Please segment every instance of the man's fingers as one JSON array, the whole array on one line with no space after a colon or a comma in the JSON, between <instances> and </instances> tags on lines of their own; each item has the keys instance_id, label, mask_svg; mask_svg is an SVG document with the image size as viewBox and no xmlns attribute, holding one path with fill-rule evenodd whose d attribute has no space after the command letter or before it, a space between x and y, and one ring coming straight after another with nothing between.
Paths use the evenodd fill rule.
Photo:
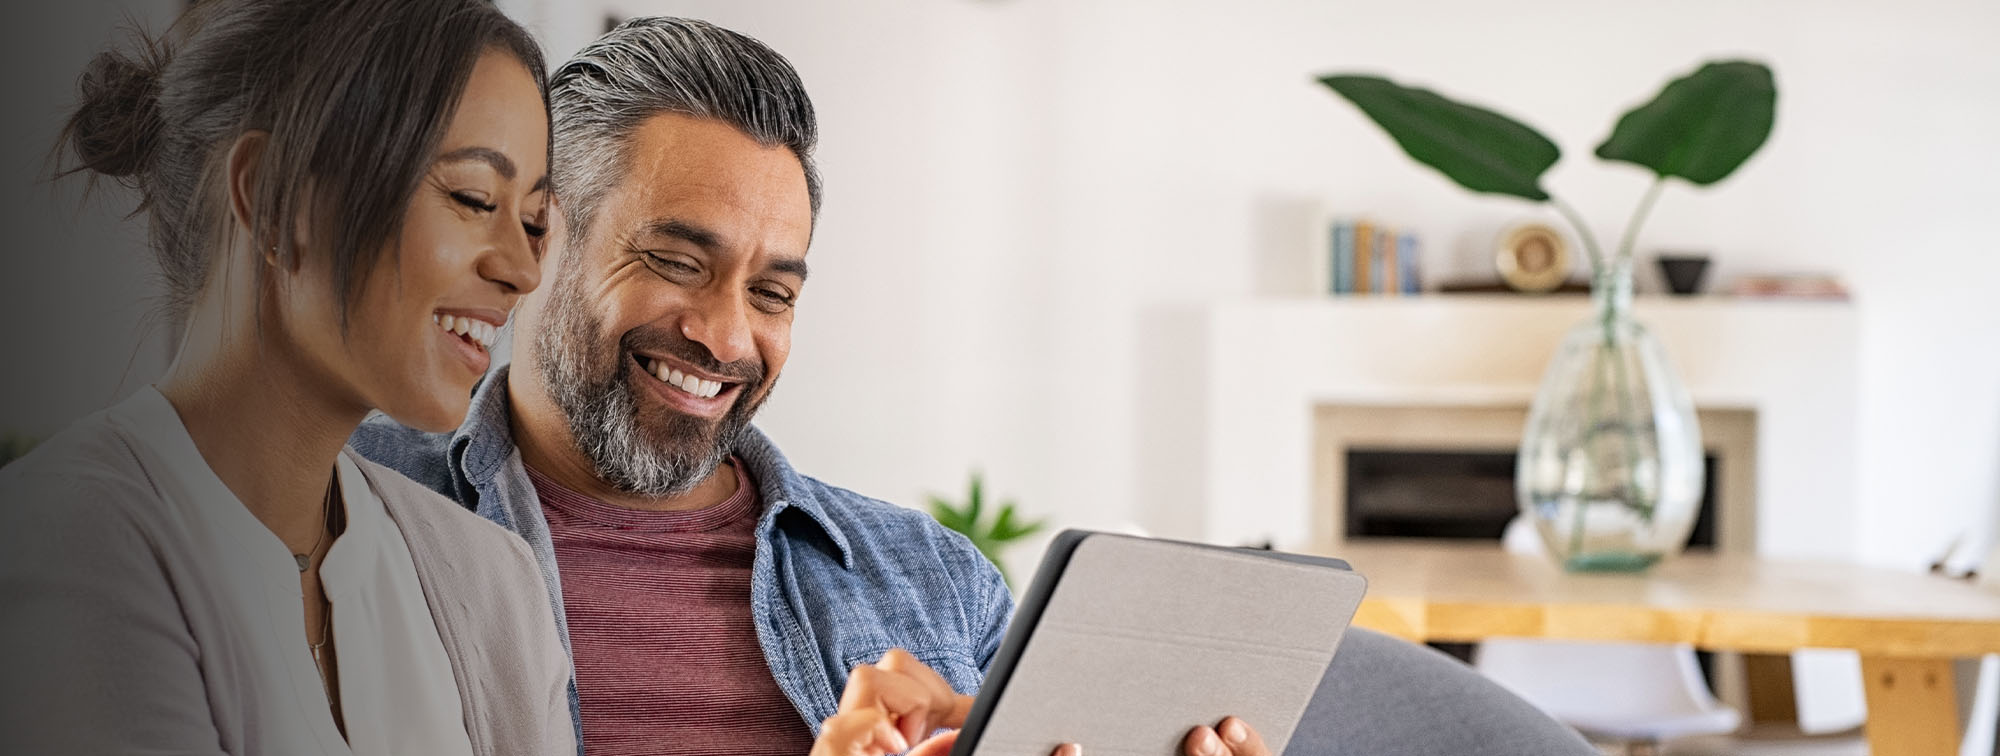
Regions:
<instances>
[{"instance_id":1,"label":"man's fingers","mask_svg":"<svg viewBox=\"0 0 2000 756\"><path fill-rule=\"evenodd\" d=\"M905 733L913 742L929 735L931 731L941 727L955 728L962 725L971 705L970 697L958 696L947 681L938 673L904 650L897 648L888 651L874 666L878 669L914 683L929 699L923 710L928 716L927 720L901 722Z\"/></svg>"},{"instance_id":2,"label":"man's fingers","mask_svg":"<svg viewBox=\"0 0 2000 756\"><path fill-rule=\"evenodd\" d=\"M1242 719L1233 716L1225 718L1218 723L1215 729L1230 756L1270 756L1270 752L1258 733Z\"/></svg>"},{"instance_id":3,"label":"man's fingers","mask_svg":"<svg viewBox=\"0 0 2000 756\"><path fill-rule=\"evenodd\" d=\"M1193 728L1183 740L1183 756L1228 756L1219 737L1213 728L1204 725Z\"/></svg>"},{"instance_id":4,"label":"man's fingers","mask_svg":"<svg viewBox=\"0 0 2000 756\"><path fill-rule=\"evenodd\" d=\"M920 680L933 687L949 692L951 688L942 676L903 649L895 648L885 653L875 666L886 671L901 673Z\"/></svg>"},{"instance_id":5,"label":"man's fingers","mask_svg":"<svg viewBox=\"0 0 2000 756\"><path fill-rule=\"evenodd\" d=\"M916 742L940 727L956 727L963 723L972 703L971 698L956 695L941 676L904 651L892 650L875 664L858 666L851 671L840 705L841 712L875 709L883 710L907 742Z\"/></svg>"},{"instance_id":6,"label":"man's fingers","mask_svg":"<svg viewBox=\"0 0 2000 756\"><path fill-rule=\"evenodd\" d=\"M883 756L904 751L909 748L908 742L890 722L887 714L879 709L863 709L839 714L826 720L812 750L812 756Z\"/></svg>"},{"instance_id":7,"label":"man's fingers","mask_svg":"<svg viewBox=\"0 0 2000 756\"><path fill-rule=\"evenodd\" d=\"M872 665L861 665L850 672L846 688L843 692L840 708L842 712L871 708L879 708L897 716L924 715L941 706L934 694L920 682L906 675L884 671ZM942 704L947 710L952 702L946 701Z\"/></svg>"},{"instance_id":8,"label":"man's fingers","mask_svg":"<svg viewBox=\"0 0 2000 756\"><path fill-rule=\"evenodd\" d=\"M1052 753L1052 756L1082 756L1082 751L1080 745L1071 743L1058 746Z\"/></svg>"}]
</instances>

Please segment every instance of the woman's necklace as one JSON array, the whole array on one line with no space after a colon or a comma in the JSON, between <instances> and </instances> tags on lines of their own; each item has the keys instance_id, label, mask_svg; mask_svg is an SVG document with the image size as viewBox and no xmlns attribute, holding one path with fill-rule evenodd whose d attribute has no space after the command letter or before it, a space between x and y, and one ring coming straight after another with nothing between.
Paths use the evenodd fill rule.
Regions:
<instances>
[{"instance_id":1,"label":"woman's necklace","mask_svg":"<svg viewBox=\"0 0 2000 756\"><path fill-rule=\"evenodd\" d=\"M344 510L335 504L334 495L337 490L334 485L338 478L336 473L323 501L323 528L312 549L304 554L293 554L302 574L309 566L311 556L317 552L327 533L340 531L344 524ZM331 601L323 598L322 622L320 638L317 642L309 641L309 649L324 689L329 697L333 695L323 659L323 651L331 639L330 624L332 610Z\"/></svg>"},{"instance_id":2,"label":"woman's necklace","mask_svg":"<svg viewBox=\"0 0 2000 756\"><path fill-rule=\"evenodd\" d=\"M337 472L329 482L328 488L323 495L322 527L312 547L307 552L293 554L298 571L302 574L309 569L312 556L317 553L327 534L332 528L330 513L332 509L332 499L337 479Z\"/></svg>"}]
</instances>

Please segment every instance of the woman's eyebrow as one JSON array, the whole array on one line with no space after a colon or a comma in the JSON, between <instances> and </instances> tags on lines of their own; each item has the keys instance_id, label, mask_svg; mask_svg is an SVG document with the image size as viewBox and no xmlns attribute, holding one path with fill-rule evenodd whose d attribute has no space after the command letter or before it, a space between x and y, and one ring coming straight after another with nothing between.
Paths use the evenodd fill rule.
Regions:
<instances>
[{"instance_id":1,"label":"woman's eyebrow","mask_svg":"<svg viewBox=\"0 0 2000 756\"><path fill-rule=\"evenodd\" d=\"M473 146L456 149L441 155L434 162L439 163L474 161L486 163L505 179L513 180L518 172L514 162L501 152L487 147Z\"/></svg>"}]
</instances>

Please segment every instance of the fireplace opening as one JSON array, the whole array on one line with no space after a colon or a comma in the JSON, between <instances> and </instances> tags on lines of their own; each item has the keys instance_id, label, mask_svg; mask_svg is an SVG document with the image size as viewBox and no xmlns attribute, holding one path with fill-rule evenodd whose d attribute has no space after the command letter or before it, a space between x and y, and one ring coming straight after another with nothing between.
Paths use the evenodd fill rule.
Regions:
<instances>
[{"instance_id":1,"label":"fireplace opening","mask_svg":"<svg viewBox=\"0 0 2000 756\"><path fill-rule=\"evenodd\" d=\"M1348 537L1389 537L1498 540L1518 510L1514 489L1515 452L1353 447L1346 451L1344 534ZM1691 549L1711 550L1716 544L1715 500L1721 461L1713 453L1705 455L1707 467L1700 507L1689 543Z\"/></svg>"}]
</instances>

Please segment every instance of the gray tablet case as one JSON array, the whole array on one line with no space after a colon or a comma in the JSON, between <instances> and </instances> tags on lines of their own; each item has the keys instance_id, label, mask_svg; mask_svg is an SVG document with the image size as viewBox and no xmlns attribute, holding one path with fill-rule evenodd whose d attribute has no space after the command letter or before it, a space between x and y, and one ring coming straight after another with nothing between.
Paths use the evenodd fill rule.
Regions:
<instances>
[{"instance_id":1,"label":"gray tablet case","mask_svg":"<svg viewBox=\"0 0 2000 756\"><path fill-rule=\"evenodd\" d=\"M1060 743L1076 742L1092 755L1177 756L1188 729L1235 714L1254 726L1274 754L1282 752L1330 662L1366 588L1366 580L1338 560L1072 530L1057 536L1023 600L953 751L953 756L1047 756Z\"/></svg>"}]
</instances>

